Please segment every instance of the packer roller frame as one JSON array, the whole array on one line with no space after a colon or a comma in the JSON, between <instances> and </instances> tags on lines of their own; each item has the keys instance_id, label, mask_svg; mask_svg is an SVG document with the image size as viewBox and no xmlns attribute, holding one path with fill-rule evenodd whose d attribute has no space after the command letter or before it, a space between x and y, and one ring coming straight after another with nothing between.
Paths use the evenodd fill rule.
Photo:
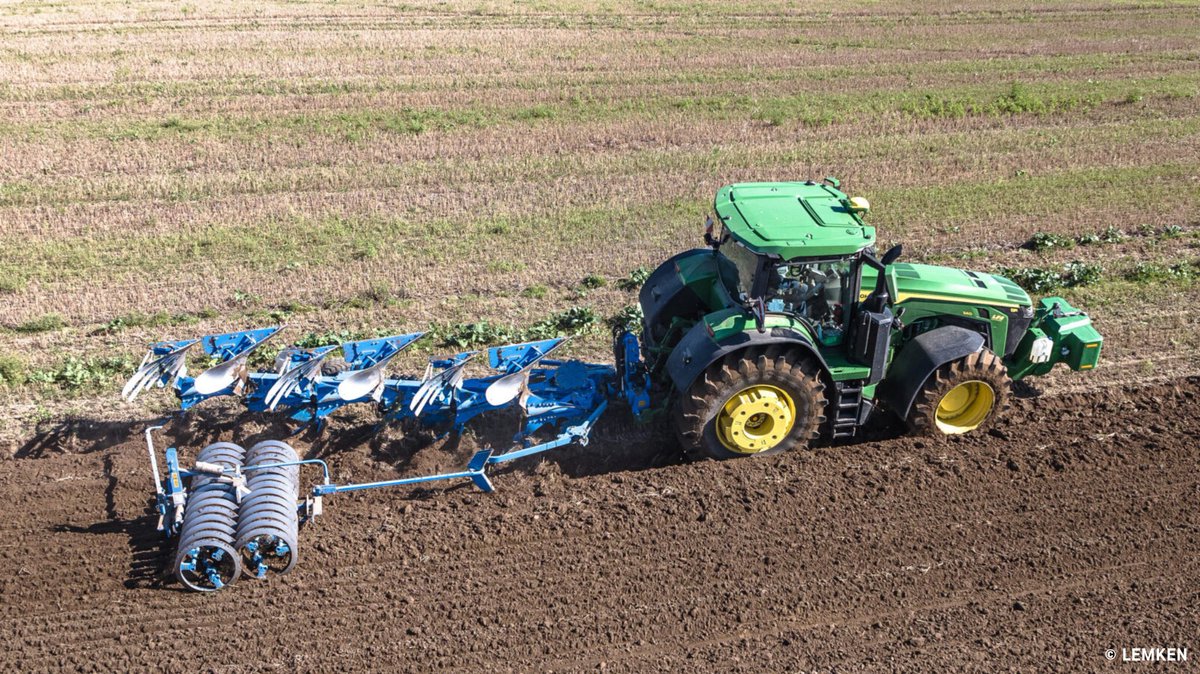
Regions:
<instances>
[{"instance_id":1,"label":"packer roller frame","mask_svg":"<svg viewBox=\"0 0 1200 674\"><path fill-rule=\"evenodd\" d=\"M240 465L196 461L191 469L182 467L177 447L164 449L162 474L152 434L165 426L156 423L145 430L145 438L155 490L157 528L166 539L175 541L172 572L190 590L208 592L223 589L244 575L262 579L272 566L258 538L243 544L242 519L248 515L239 508L262 493L253 483L253 476L262 472L288 468L313 467L320 469L320 479L306 491L300 490L296 479L295 531L275 533L290 533L290 541L277 541L272 536L270 550L276 558L286 556L281 574L293 569L299 546L298 529L323 513L323 497L343 493L410 486L441 481L468 480L486 494L495 491L487 470L492 466L561 447L575 442L586 446L590 429L607 405L603 401L582 423L568 427L551 440L500 453L489 447L475 452L464 470L374 482L337 484L331 481L328 465L322 458ZM227 531L216 539L209 535L189 537L189 528L212 528L204 523L189 527L197 515L188 506L200 480L206 481L200 487L211 490L215 484L227 487L220 500L233 514L222 521ZM207 503L198 516L210 520ZM266 487L267 492L277 491L276 487Z\"/></svg>"}]
</instances>

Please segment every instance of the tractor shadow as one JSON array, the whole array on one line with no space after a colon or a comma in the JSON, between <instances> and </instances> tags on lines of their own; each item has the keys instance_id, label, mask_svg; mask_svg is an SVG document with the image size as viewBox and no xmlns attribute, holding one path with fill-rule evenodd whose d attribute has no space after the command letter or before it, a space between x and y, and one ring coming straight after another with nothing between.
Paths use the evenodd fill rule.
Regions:
<instances>
[{"instance_id":1,"label":"tractor shadow","mask_svg":"<svg viewBox=\"0 0 1200 674\"><path fill-rule=\"evenodd\" d=\"M1014 398L1021 399L1029 399L1041 397L1045 392L1040 388L1026 380L1022 379L1012 383L1011 394Z\"/></svg>"},{"instance_id":2,"label":"tractor shadow","mask_svg":"<svg viewBox=\"0 0 1200 674\"><path fill-rule=\"evenodd\" d=\"M646 471L687 463L694 460L686 456L666 418L638 422L626 407L607 410L594 427L587 446L569 445L542 455L557 465L564 475L574 478L582 478L608 474Z\"/></svg>"}]
</instances>

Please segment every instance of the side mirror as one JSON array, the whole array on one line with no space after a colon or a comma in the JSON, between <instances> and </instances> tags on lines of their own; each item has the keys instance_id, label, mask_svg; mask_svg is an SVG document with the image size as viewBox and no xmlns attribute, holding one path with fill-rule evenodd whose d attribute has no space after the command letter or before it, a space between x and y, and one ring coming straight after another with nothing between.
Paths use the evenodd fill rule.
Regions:
<instances>
[{"instance_id":1,"label":"side mirror","mask_svg":"<svg viewBox=\"0 0 1200 674\"><path fill-rule=\"evenodd\" d=\"M898 259L902 253L902 245L898 244L889 249L883 256L880 261L883 266L888 266Z\"/></svg>"},{"instance_id":2,"label":"side mirror","mask_svg":"<svg viewBox=\"0 0 1200 674\"><path fill-rule=\"evenodd\" d=\"M863 305L868 311L878 312L888 305L890 299L887 286L886 267L898 259L902 252L902 245L896 245L888 250L881 259L876 259L871 255L864 252L862 258L865 263L878 271L875 288Z\"/></svg>"}]
</instances>

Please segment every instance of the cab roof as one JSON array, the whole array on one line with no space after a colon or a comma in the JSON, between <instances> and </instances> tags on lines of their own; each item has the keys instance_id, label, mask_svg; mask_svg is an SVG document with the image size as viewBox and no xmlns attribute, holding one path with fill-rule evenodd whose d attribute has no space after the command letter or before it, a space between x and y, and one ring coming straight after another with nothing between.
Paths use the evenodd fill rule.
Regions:
<instances>
[{"instance_id":1,"label":"cab roof","mask_svg":"<svg viewBox=\"0 0 1200 674\"><path fill-rule=\"evenodd\" d=\"M875 229L864 224L858 214L850 209L849 197L830 184L809 182L742 183L725 186L716 193L714 208L726 231L736 240L754 252L790 260L795 258L836 257L851 255L875 243Z\"/></svg>"}]
</instances>

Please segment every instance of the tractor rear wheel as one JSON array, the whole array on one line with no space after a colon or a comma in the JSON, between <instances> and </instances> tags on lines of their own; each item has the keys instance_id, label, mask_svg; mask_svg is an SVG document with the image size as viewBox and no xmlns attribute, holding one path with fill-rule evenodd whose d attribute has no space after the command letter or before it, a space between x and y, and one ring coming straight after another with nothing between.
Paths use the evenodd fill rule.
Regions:
<instances>
[{"instance_id":1,"label":"tractor rear wheel","mask_svg":"<svg viewBox=\"0 0 1200 674\"><path fill-rule=\"evenodd\" d=\"M675 408L675 426L685 451L691 454L699 451L717 460L778 453L805 444L818 435L826 401L818 367L806 356L782 344L734 353L719 360L704 371L678 401Z\"/></svg>"},{"instance_id":2,"label":"tractor rear wheel","mask_svg":"<svg viewBox=\"0 0 1200 674\"><path fill-rule=\"evenodd\" d=\"M987 429L1007 402L1011 384L1006 368L1000 358L987 348L941 366L930 375L916 397L908 417L908 422L913 432L922 435L953 435Z\"/></svg>"}]
</instances>

